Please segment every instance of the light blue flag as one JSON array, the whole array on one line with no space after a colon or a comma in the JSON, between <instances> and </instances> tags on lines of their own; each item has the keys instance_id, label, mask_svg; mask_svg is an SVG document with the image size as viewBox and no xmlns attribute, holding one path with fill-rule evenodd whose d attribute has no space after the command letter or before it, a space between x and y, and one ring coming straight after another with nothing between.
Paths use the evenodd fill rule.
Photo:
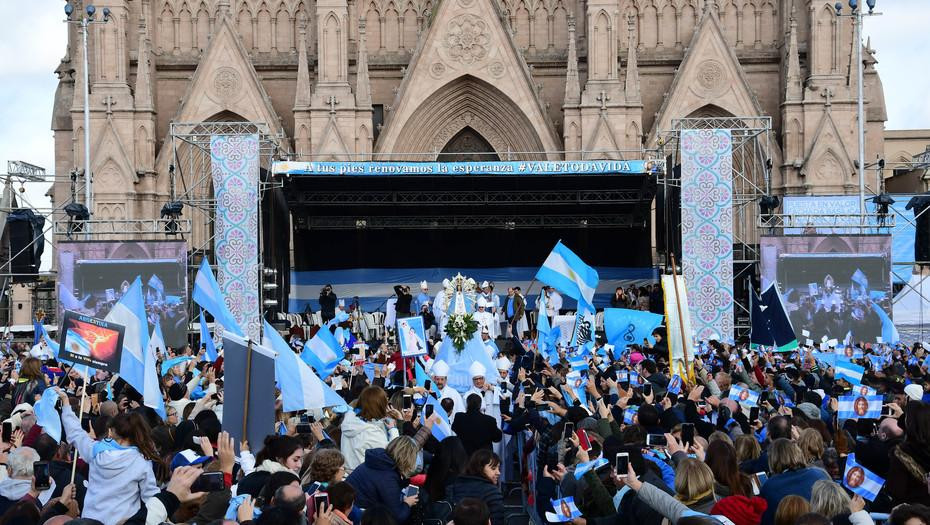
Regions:
<instances>
[{"instance_id":1,"label":"light blue flag","mask_svg":"<svg viewBox=\"0 0 930 525\"><path fill-rule=\"evenodd\" d=\"M544 283L555 288L564 294L577 300L579 304L579 308L584 307L594 311L593 299L599 280L597 271L583 262L579 257L559 241L536 274L535 278Z\"/></svg>"},{"instance_id":2,"label":"light blue flag","mask_svg":"<svg viewBox=\"0 0 930 525\"><path fill-rule=\"evenodd\" d=\"M317 331L316 335L304 345L303 350L300 357L304 362L313 367L321 378L325 379L332 374L335 369L345 356L341 346L330 331L324 327Z\"/></svg>"},{"instance_id":3,"label":"light blue flag","mask_svg":"<svg viewBox=\"0 0 930 525\"><path fill-rule=\"evenodd\" d=\"M159 321L157 320L147 348L144 359L144 386L142 391L143 401L144 405L153 409L162 419L166 419L166 414L163 396L159 386L161 376L158 371L157 364L156 350L165 351L165 346L162 332Z\"/></svg>"},{"instance_id":4,"label":"light blue flag","mask_svg":"<svg viewBox=\"0 0 930 525\"><path fill-rule=\"evenodd\" d=\"M541 296L541 303L537 317L537 340L536 342L538 351L543 355L548 356L550 352L548 345L549 336L551 331L548 316L546 315L547 301L544 293Z\"/></svg>"},{"instance_id":5,"label":"light blue flag","mask_svg":"<svg viewBox=\"0 0 930 525\"><path fill-rule=\"evenodd\" d=\"M670 394L678 395L681 391L682 381L681 377L678 375L674 375L670 380L666 391Z\"/></svg>"},{"instance_id":6,"label":"light blue flag","mask_svg":"<svg viewBox=\"0 0 930 525\"><path fill-rule=\"evenodd\" d=\"M570 356L568 359L572 371L581 371L589 369L589 365L586 359L582 356Z\"/></svg>"},{"instance_id":7,"label":"light blue flag","mask_svg":"<svg viewBox=\"0 0 930 525\"><path fill-rule=\"evenodd\" d=\"M650 344L655 344L655 340L652 336L652 331L661 325L663 319L662 315L644 311L614 308L605 308L604 313L604 329L608 342L618 348L624 348L632 344L642 344L643 339L648 340Z\"/></svg>"},{"instance_id":8,"label":"light blue flag","mask_svg":"<svg viewBox=\"0 0 930 525\"><path fill-rule=\"evenodd\" d=\"M193 301L210 313L223 328L242 338L244 334L226 305L222 294L206 258L204 258L196 276L192 296Z\"/></svg>"},{"instance_id":9,"label":"light blue flag","mask_svg":"<svg viewBox=\"0 0 930 525\"><path fill-rule=\"evenodd\" d=\"M897 329L885 311L876 303L872 302L872 308L881 321L882 325L882 335L883 341L887 344L897 344L900 340L900 336Z\"/></svg>"},{"instance_id":10,"label":"light blue flag","mask_svg":"<svg viewBox=\"0 0 930 525\"><path fill-rule=\"evenodd\" d=\"M575 466L574 477L578 480L582 479L582 478L586 472L599 468L609 463L609 460L605 458L599 458L597 459L582 463L580 463Z\"/></svg>"},{"instance_id":11,"label":"light blue flag","mask_svg":"<svg viewBox=\"0 0 930 525\"><path fill-rule=\"evenodd\" d=\"M846 466L843 478L843 485L855 493L870 501L874 501L886 481L879 476L864 467L856 461L855 454L848 454L846 462Z\"/></svg>"},{"instance_id":12,"label":"light blue flag","mask_svg":"<svg viewBox=\"0 0 930 525\"><path fill-rule=\"evenodd\" d=\"M160 368L161 376L167 375L172 368L183 363L193 360L193 357L189 356L179 356L163 361Z\"/></svg>"},{"instance_id":13,"label":"light blue flag","mask_svg":"<svg viewBox=\"0 0 930 525\"><path fill-rule=\"evenodd\" d=\"M425 382L430 379L424 368L421 364L419 359L415 359L415 379L417 386L425 387ZM441 395L436 386L434 382L431 381L431 386L430 390L438 395Z\"/></svg>"},{"instance_id":14,"label":"light blue flag","mask_svg":"<svg viewBox=\"0 0 930 525\"><path fill-rule=\"evenodd\" d=\"M205 352L205 359L211 362L215 362L218 356L213 338L208 328L204 314L203 308L200 309L200 338L201 344L205 344L206 349Z\"/></svg>"},{"instance_id":15,"label":"light blue flag","mask_svg":"<svg viewBox=\"0 0 930 525\"><path fill-rule=\"evenodd\" d=\"M141 393L145 388L145 370L144 357L149 341L149 328L143 300L141 279L137 276L127 291L114 306L106 316L104 320L123 326L125 331L120 366L120 376L136 390Z\"/></svg>"},{"instance_id":16,"label":"light blue flag","mask_svg":"<svg viewBox=\"0 0 930 525\"><path fill-rule=\"evenodd\" d=\"M864 367L852 363L848 360L843 358L837 358L834 368L836 380L837 379L843 378L853 385L860 385L864 372Z\"/></svg>"},{"instance_id":17,"label":"light blue flag","mask_svg":"<svg viewBox=\"0 0 930 525\"><path fill-rule=\"evenodd\" d=\"M36 424L42 427L43 431L55 440L60 443L62 430L60 417L55 407L55 405L59 398L58 394L54 388L47 388L43 393L39 401L35 403L34 411L36 418Z\"/></svg>"},{"instance_id":18,"label":"light blue flag","mask_svg":"<svg viewBox=\"0 0 930 525\"><path fill-rule=\"evenodd\" d=\"M881 395L847 395L838 398L837 418L841 420L865 418L866 419L880 419L883 399Z\"/></svg>"},{"instance_id":19,"label":"light blue flag","mask_svg":"<svg viewBox=\"0 0 930 525\"><path fill-rule=\"evenodd\" d=\"M346 405L345 400L315 374L309 366L296 355L290 347L271 325L264 321L263 328L263 340L264 346L269 346L278 354L275 360L275 375L281 391L282 401L282 407L285 412L290 412Z\"/></svg>"},{"instance_id":20,"label":"light blue flag","mask_svg":"<svg viewBox=\"0 0 930 525\"><path fill-rule=\"evenodd\" d=\"M429 405L433 406L433 413L440 415L440 420L435 424L433 426L431 430L432 435L439 441L441 441L450 436L454 435L447 415L445 409L443 409L439 401L431 396L427 396L426 401L424 406ZM425 411L421 411L421 423L425 423Z\"/></svg>"},{"instance_id":21,"label":"light blue flag","mask_svg":"<svg viewBox=\"0 0 930 525\"><path fill-rule=\"evenodd\" d=\"M326 323L326 327L328 327L342 323L349 319L349 314L345 311L341 309L336 309L335 317Z\"/></svg>"}]
</instances>

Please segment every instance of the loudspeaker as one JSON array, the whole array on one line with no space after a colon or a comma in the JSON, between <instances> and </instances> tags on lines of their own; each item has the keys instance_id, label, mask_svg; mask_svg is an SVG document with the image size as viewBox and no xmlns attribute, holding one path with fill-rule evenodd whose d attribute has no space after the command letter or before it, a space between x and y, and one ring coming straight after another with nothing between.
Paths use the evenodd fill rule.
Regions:
<instances>
[{"instance_id":1,"label":"loudspeaker","mask_svg":"<svg viewBox=\"0 0 930 525\"><path fill-rule=\"evenodd\" d=\"M916 229L915 227L914 252L915 262L922 264L930 264L930 208L930 195L926 194L913 196L905 207L909 210L913 209L915 215Z\"/></svg>"},{"instance_id":2,"label":"loudspeaker","mask_svg":"<svg viewBox=\"0 0 930 525\"><path fill-rule=\"evenodd\" d=\"M11 265L11 271L14 275L12 281L17 283L34 281L38 276L21 274L35 274L38 270L38 261L36 260L34 246L30 245L34 237L32 223L27 220L8 221L8 231L10 247Z\"/></svg>"},{"instance_id":3,"label":"loudspeaker","mask_svg":"<svg viewBox=\"0 0 930 525\"><path fill-rule=\"evenodd\" d=\"M671 184L663 185L660 180L656 188L656 233L658 250L666 254L666 258L670 254L674 254L677 261L681 261L681 193L680 186ZM680 181L681 175L681 165L675 165L669 178L675 181Z\"/></svg>"}]
</instances>

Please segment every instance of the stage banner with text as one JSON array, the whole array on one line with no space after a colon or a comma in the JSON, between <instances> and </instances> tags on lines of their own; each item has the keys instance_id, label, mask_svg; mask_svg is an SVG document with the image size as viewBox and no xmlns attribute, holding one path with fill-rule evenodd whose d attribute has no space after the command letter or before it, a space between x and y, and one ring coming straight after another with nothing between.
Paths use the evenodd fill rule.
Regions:
<instances>
[{"instance_id":1,"label":"stage banner with text","mask_svg":"<svg viewBox=\"0 0 930 525\"><path fill-rule=\"evenodd\" d=\"M728 339L734 336L733 291L732 144L730 129L697 129L681 131L681 192L682 272L685 280L694 336L699 340Z\"/></svg>"},{"instance_id":2,"label":"stage banner with text","mask_svg":"<svg viewBox=\"0 0 930 525\"><path fill-rule=\"evenodd\" d=\"M227 306L248 338L254 340L260 340L261 319L259 301L258 218L259 140L258 135L215 135L211 139L212 177L217 205L215 221L215 245L217 268L217 280Z\"/></svg>"}]
</instances>

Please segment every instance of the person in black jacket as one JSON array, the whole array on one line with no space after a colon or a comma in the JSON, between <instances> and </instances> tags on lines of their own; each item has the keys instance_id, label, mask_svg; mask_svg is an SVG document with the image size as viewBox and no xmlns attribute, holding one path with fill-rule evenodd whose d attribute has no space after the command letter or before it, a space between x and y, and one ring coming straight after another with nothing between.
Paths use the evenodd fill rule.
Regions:
<instances>
[{"instance_id":1,"label":"person in black jacket","mask_svg":"<svg viewBox=\"0 0 930 525\"><path fill-rule=\"evenodd\" d=\"M480 449L472 455L466 468L465 474L454 479L446 488L445 499L454 505L456 505L466 498L475 498L486 503L491 515L491 525L506 525L506 512L503 501L503 496L499 488L498 483L500 476L500 458L490 450Z\"/></svg>"},{"instance_id":2,"label":"person in black jacket","mask_svg":"<svg viewBox=\"0 0 930 525\"><path fill-rule=\"evenodd\" d=\"M499 442L502 438L502 431L497 425L496 418L481 413L482 399L478 394L472 393L466 397L466 411L456 415L451 428L460 438L468 455L473 455L475 451L483 449L491 450L493 442Z\"/></svg>"},{"instance_id":3,"label":"person in black jacket","mask_svg":"<svg viewBox=\"0 0 930 525\"><path fill-rule=\"evenodd\" d=\"M335 309L337 302L337 295L333 292L332 285L326 285L321 290L319 300L321 311L321 317L324 324L335 317Z\"/></svg>"},{"instance_id":4,"label":"person in black jacket","mask_svg":"<svg viewBox=\"0 0 930 525\"><path fill-rule=\"evenodd\" d=\"M397 300L395 306L395 310L398 318L404 317L408 317L412 315L411 310L412 297L409 286L403 285L395 285L394 288Z\"/></svg>"}]
</instances>

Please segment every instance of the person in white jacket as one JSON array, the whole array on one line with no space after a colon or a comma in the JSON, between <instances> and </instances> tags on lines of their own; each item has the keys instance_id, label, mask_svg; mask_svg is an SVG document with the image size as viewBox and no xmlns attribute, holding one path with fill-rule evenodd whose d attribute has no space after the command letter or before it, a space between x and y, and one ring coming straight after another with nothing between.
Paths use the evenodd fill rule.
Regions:
<instances>
[{"instance_id":1,"label":"person in white jacket","mask_svg":"<svg viewBox=\"0 0 930 525\"><path fill-rule=\"evenodd\" d=\"M345 467L347 474L364 462L365 452L370 449L386 447L388 443L399 435L395 420L399 420L403 417L396 409L388 406L388 398L386 392L378 386L369 386L360 393L357 403L358 414L352 411L347 412L341 426L341 449L345 457Z\"/></svg>"}]
</instances>

